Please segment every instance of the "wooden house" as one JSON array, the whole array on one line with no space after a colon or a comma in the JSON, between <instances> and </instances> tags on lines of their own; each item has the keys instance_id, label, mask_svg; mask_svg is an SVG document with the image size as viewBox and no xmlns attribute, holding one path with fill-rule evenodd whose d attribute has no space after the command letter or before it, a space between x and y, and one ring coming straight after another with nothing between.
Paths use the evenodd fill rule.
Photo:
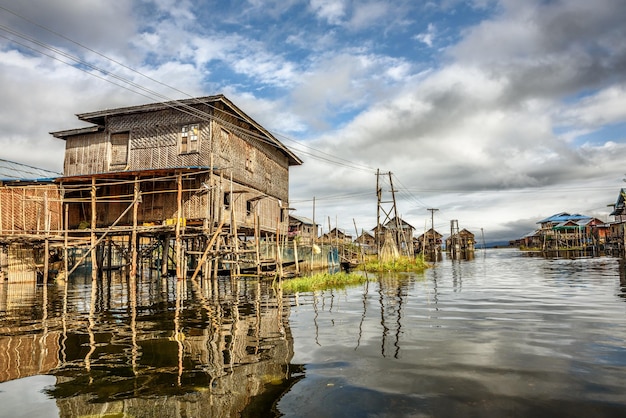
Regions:
<instances>
[{"instance_id":1,"label":"wooden house","mask_svg":"<svg viewBox=\"0 0 626 418\"><path fill-rule=\"evenodd\" d=\"M327 233L322 235L322 241L327 243L336 244L334 243L344 244L348 244L352 242L352 236L348 234L344 231L338 228L334 228Z\"/></svg>"},{"instance_id":2,"label":"wooden house","mask_svg":"<svg viewBox=\"0 0 626 418\"><path fill-rule=\"evenodd\" d=\"M440 252L443 241L443 235L436 231L431 228L423 234L418 237L414 239L414 245L418 252L423 253L425 248L427 253L433 251Z\"/></svg>"},{"instance_id":3,"label":"wooden house","mask_svg":"<svg viewBox=\"0 0 626 418\"><path fill-rule=\"evenodd\" d=\"M626 222L626 189L622 188L619 193L615 204L610 206L614 208L610 215L614 217L614 222L619 223Z\"/></svg>"},{"instance_id":4,"label":"wooden house","mask_svg":"<svg viewBox=\"0 0 626 418\"><path fill-rule=\"evenodd\" d=\"M446 251L447 251L453 254L457 253L464 254L470 253L474 251L475 247L475 235L466 229L462 229L457 233L450 236L446 239Z\"/></svg>"},{"instance_id":5,"label":"wooden house","mask_svg":"<svg viewBox=\"0 0 626 418\"><path fill-rule=\"evenodd\" d=\"M95 222L96 226L129 225L133 223L133 213L125 210L135 201L139 202L136 220L139 224L154 225L182 222L187 226L209 226L224 221L227 226L233 224L252 235L256 226L262 234L274 234L287 222L289 167L302 164L301 160L270 133L222 95L104 110L76 115L78 119L92 125L84 128L53 132L53 136L66 140L64 175L60 180L68 207L69 228L81 228ZM98 206L93 220L91 202L94 197Z\"/></svg>"},{"instance_id":6,"label":"wooden house","mask_svg":"<svg viewBox=\"0 0 626 418\"><path fill-rule=\"evenodd\" d=\"M131 275L135 272L138 248L141 256L156 252L161 254L161 272L166 273L171 260L180 279L183 267L195 264L184 261L187 253L199 263L212 250L212 254L221 254L222 266L229 257L227 268L236 265L238 270L242 251L254 251L244 247L254 242L256 255L247 258L259 268L261 264L259 241L271 241L286 234L288 225L289 168L303 162L269 132L223 95L210 96L97 111L77 115L79 120L91 124L83 128L52 132L53 136L66 141L63 177L57 180L63 192L64 213L71 236L79 236L82 230L91 235L91 265L103 266L104 258L112 268L110 254L117 248L121 264L131 265ZM171 256L171 240L175 242L175 256ZM107 235L107 256L102 248ZM275 253L272 259L279 260Z\"/></svg>"},{"instance_id":7,"label":"wooden house","mask_svg":"<svg viewBox=\"0 0 626 418\"><path fill-rule=\"evenodd\" d=\"M361 248L365 254L375 254L377 251L376 241L375 236L371 233L367 231L364 231L356 238L355 243Z\"/></svg>"},{"instance_id":8,"label":"wooden house","mask_svg":"<svg viewBox=\"0 0 626 418\"><path fill-rule=\"evenodd\" d=\"M385 223L373 229L375 239L379 244L381 248L391 246L396 247L400 254L409 255L413 255L415 250L413 244L413 236L415 228L399 217L394 217ZM391 239L394 242L386 242Z\"/></svg>"},{"instance_id":9,"label":"wooden house","mask_svg":"<svg viewBox=\"0 0 626 418\"><path fill-rule=\"evenodd\" d=\"M312 244L317 237L318 233L318 225L316 224L310 218L294 215L289 215L289 226L288 235L290 239L297 239L300 243L307 244Z\"/></svg>"}]
</instances>

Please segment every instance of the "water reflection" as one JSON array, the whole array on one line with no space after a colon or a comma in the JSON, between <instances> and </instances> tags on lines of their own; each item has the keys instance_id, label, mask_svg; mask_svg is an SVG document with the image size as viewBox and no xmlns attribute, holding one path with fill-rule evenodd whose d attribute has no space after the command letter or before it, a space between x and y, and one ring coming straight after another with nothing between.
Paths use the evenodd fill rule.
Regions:
<instances>
[{"instance_id":1,"label":"water reflection","mask_svg":"<svg viewBox=\"0 0 626 418\"><path fill-rule=\"evenodd\" d=\"M622 383L626 375L626 312L619 302L624 292L623 272L618 280L618 264L616 259L587 259L583 260L528 258L517 252L504 250L481 255L473 260L445 260L422 275L384 276L366 286L298 295L298 303L292 306L290 324L294 337L294 362L304 365L307 375L278 401L278 410L287 416L312 417L323 416L622 416L626 411L626 391ZM314 321L316 343L307 331ZM333 300L333 309L323 309L326 300Z\"/></svg>"},{"instance_id":2,"label":"water reflection","mask_svg":"<svg viewBox=\"0 0 626 418\"><path fill-rule=\"evenodd\" d=\"M486 251L471 260L444 260L423 274L383 275L357 287L286 295L269 283L249 278L237 280L181 281L155 276L130 279L114 273L95 283L88 277L44 287L0 284L0 380L1 415L20 415L19 386L31 385L49 396L56 409L54 416L113 414L137 416L520 416L623 416L626 411L626 304L626 265L616 259L550 259L527 257L512 251ZM30 410L31 417L43 415L44 410Z\"/></svg>"},{"instance_id":3,"label":"water reflection","mask_svg":"<svg viewBox=\"0 0 626 418\"><path fill-rule=\"evenodd\" d=\"M158 416L252 416L269 413L276 396L303 376L301 367L290 364L293 352L288 321L289 307L268 283L250 280L179 281L166 278L141 278L134 280L115 274L97 281L79 277L74 282L42 286L0 283L0 365L0 382L14 381L23 377L48 374L55 377L55 384L45 388L45 393L56 400L59 416L124 413L133 416L144 416L147 410L158 411ZM0 383L0 396L5 414L11 409L4 385Z\"/></svg>"}]
</instances>

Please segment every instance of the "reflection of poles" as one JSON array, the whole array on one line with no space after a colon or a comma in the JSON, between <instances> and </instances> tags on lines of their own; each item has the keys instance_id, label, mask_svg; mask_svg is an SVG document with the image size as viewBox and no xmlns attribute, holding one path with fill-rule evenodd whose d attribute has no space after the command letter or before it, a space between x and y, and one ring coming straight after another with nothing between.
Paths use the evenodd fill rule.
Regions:
<instances>
[{"instance_id":1,"label":"reflection of poles","mask_svg":"<svg viewBox=\"0 0 626 418\"><path fill-rule=\"evenodd\" d=\"M176 280L176 303L174 321L174 338L177 343L178 347L178 375L177 382L178 386L182 386L183 360L184 348L182 342L182 333L180 329L180 316L181 306L182 290L183 280Z\"/></svg>"},{"instance_id":2,"label":"reflection of poles","mask_svg":"<svg viewBox=\"0 0 626 418\"><path fill-rule=\"evenodd\" d=\"M63 365L67 360L66 355L67 328L67 317L68 295L68 280L67 276L64 281L63 307L62 320L63 331L62 338L60 343L61 347L61 361ZM67 258L65 262L66 264L65 268L66 268L65 272L67 273ZM67 253L67 245L65 248L66 255Z\"/></svg>"},{"instance_id":3,"label":"reflection of poles","mask_svg":"<svg viewBox=\"0 0 626 418\"><path fill-rule=\"evenodd\" d=\"M88 373L91 369L91 357L94 352L96 348L95 341L94 326L95 328L95 309L97 294L97 280L92 280L90 307L88 319L89 323L88 327L89 341L90 350L88 352L85 357L85 366ZM91 377L90 382L91 384Z\"/></svg>"},{"instance_id":4,"label":"reflection of poles","mask_svg":"<svg viewBox=\"0 0 626 418\"><path fill-rule=\"evenodd\" d=\"M364 321L366 316L367 308L367 300L369 288L369 280L366 280L365 291L363 295L363 312L359 325L359 332L358 336L357 345L355 348L355 352L359 347L362 336L362 329Z\"/></svg>"},{"instance_id":5,"label":"reflection of poles","mask_svg":"<svg viewBox=\"0 0 626 418\"><path fill-rule=\"evenodd\" d=\"M313 295L313 300L314 316L313 321L314 319L315 333L315 341L318 346L322 346L319 342L319 327L317 321L317 319L319 315L317 305L317 296L315 292L313 292L312 297Z\"/></svg>"},{"instance_id":6,"label":"reflection of poles","mask_svg":"<svg viewBox=\"0 0 626 418\"><path fill-rule=\"evenodd\" d=\"M132 356L132 365L133 373L137 376L137 363L139 347L137 343L137 328L136 324L137 310L137 299L136 276L132 273L129 279L129 297L131 316L130 327L131 325L132 343L132 348L131 352Z\"/></svg>"},{"instance_id":7,"label":"reflection of poles","mask_svg":"<svg viewBox=\"0 0 626 418\"><path fill-rule=\"evenodd\" d=\"M381 311L381 324L383 328L381 343L381 355L385 358L385 349L386 337L389 330L385 323L385 315L384 302L382 284L382 279L379 285L379 300Z\"/></svg>"},{"instance_id":8,"label":"reflection of poles","mask_svg":"<svg viewBox=\"0 0 626 418\"><path fill-rule=\"evenodd\" d=\"M402 325L401 325L403 300L402 295L402 290L400 284L398 283L397 293L398 305L397 323L397 327L395 335L395 341L394 345L396 349L394 354L394 358L398 359L400 348L399 338L400 339Z\"/></svg>"},{"instance_id":9,"label":"reflection of poles","mask_svg":"<svg viewBox=\"0 0 626 418\"><path fill-rule=\"evenodd\" d=\"M47 348L45 341L47 340L48 332L48 286L46 281L44 281L43 286L43 296L42 307L43 311L42 318L43 332L40 341L40 351L41 353L39 367L39 372L43 371L43 362L46 357L45 352L46 354Z\"/></svg>"}]
</instances>

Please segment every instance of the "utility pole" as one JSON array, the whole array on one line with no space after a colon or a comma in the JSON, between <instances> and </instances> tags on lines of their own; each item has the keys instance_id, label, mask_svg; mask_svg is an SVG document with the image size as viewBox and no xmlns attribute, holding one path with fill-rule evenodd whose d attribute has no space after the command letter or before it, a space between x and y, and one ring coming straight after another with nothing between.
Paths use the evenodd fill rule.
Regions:
<instances>
[{"instance_id":1,"label":"utility pole","mask_svg":"<svg viewBox=\"0 0 626 418\"><path fill-rule=\"evenodd\" d=\"M485 249L485 245L484 232L482 227L481 226L481 230L482 246L484 252Z\"/></svg>"},{"instance_id":2,"label":"utility pole","mask_svg":"<svg viewBox=\"0 0 626 418\"><path fill-rule=\"evenodd\" d=\"M398 239L398 230L399 220L396 205L395 191L393 187L392 176L392 172L384 173L389 176L391 200L382 201L382 188L380 185L380 178L381 174L379 168L376 173L377 177L377 199L378 203L377 210L377 227L376 239L379 259L380 259L381 247L381 230L383 225L391 224L392 216L395 217L396 229L394 236L394 245L396 249L401 245ZM381 210L385 216L381 223Z\"/></svg>"},{"instance_id":3,"label":"utility pole","mask_svg":"<svg viewBox=\"0 0 626 418\"><path fill-rule=\"evenodd\" d=\"M436 258L436 237L434 227L434 212L438 211L440 209L434 208L433 208L426 209L431 212L431 220L432 240L433 261L437 261Z\"/></svg>"},{"instance_id":4,"label":"utility pole","mask_svg":"<svg viewBox=\"0 0 626 418\"><path fill-rule=\"evenodd\" d=\"M380 170L377 169L376 177L377 181L376 182L377 204L377 222L375 234L375 237L377 249L377 257L380 261L381 242L380 244L380 213L381 205L382 191L379 185Z\"/></svg>"}]
</instances>

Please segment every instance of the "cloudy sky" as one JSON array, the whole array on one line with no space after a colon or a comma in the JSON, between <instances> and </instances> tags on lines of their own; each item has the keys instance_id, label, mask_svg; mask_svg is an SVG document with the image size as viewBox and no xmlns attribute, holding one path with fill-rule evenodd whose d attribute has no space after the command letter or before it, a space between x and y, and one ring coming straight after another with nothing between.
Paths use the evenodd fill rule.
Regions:
<instances>
[{"instance_id":1,"label":"cloudy sky","mask_svg":"<svg viewBox=\"0 0 626 418\"><path fill-rule=\"evenodd\" d=\"M290 204L298 215L312 217L315 197L315 218L325 229L336 225L350 232L375 227L377 169L384 200L391 200L390 178L396 194L398 214L420 232L431 223L429 208L435 208L435 227L447 235L452 219L478 235L482 227L487 241L513 239L533 230L536 221L560 211L584 213L609 221L610 204L615 201L626 174L626 9L623 0L454 0L432 1L398 0L252 0L244 1L156 0L0 0L0 158L61 172L65 144L47 133L84 126L74 114L130 105L222 93L279 138L305 161L291 170Z\"/></svg>"}]
</instances>

